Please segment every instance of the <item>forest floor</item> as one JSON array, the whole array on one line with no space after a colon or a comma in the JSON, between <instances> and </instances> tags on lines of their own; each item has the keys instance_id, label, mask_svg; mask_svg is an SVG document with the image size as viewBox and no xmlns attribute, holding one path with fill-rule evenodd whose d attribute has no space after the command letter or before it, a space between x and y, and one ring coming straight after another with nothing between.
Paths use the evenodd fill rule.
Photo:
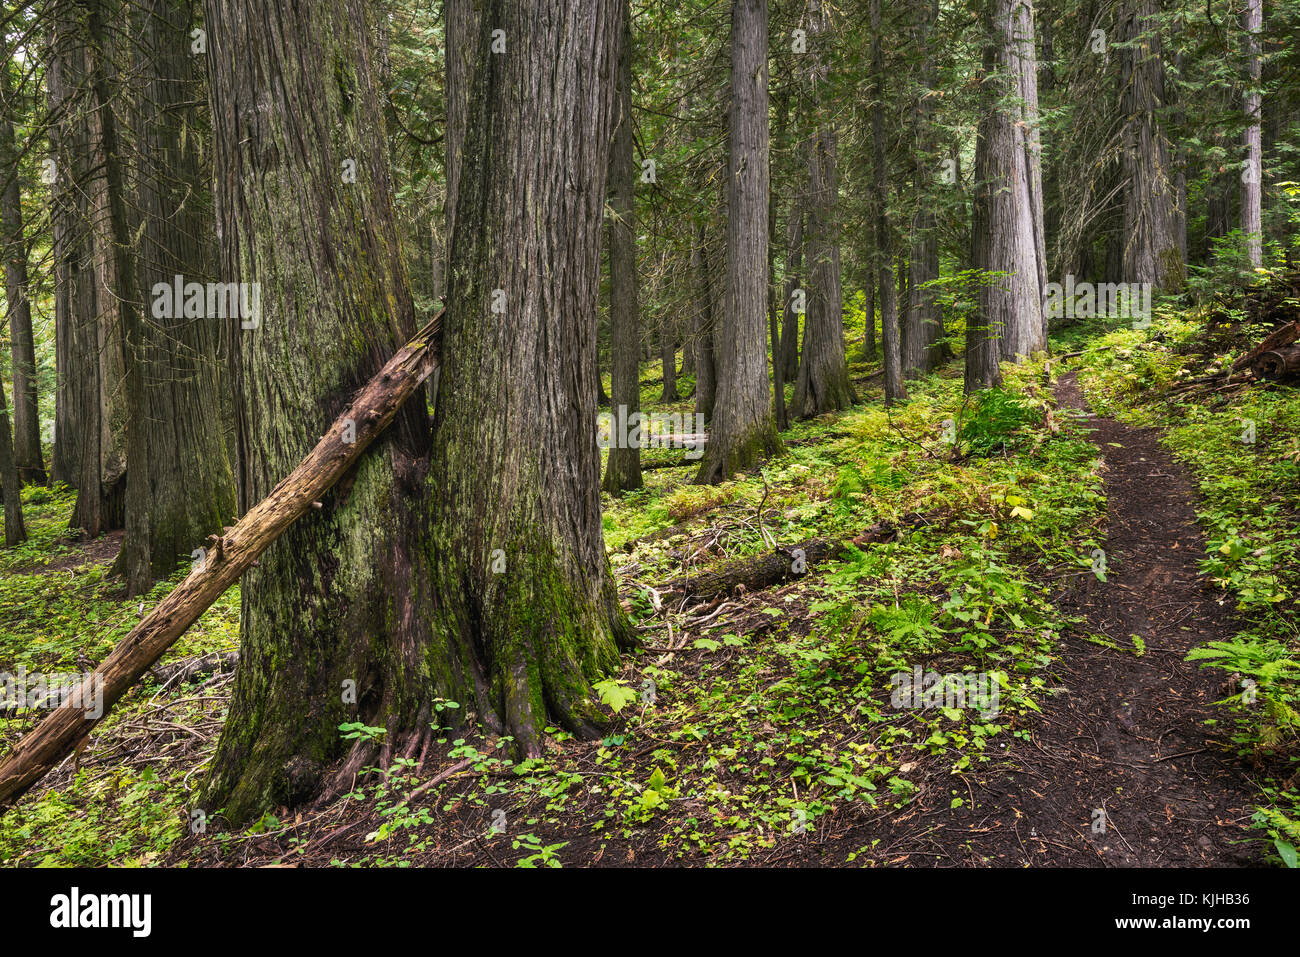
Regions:
<instances>
[{"instance_id":1,"label":"forest floor","mask_svg":"<svg viewBox=\"0 0 1300 957\"><path fill-rule=\"evenodd\" d=\"M746 864L776 866L1232 866L1293 861L1299 830L1297 715L1300 474L1300 389L1270 388L1199 397L1179 385L1258 333L1208 344L1199 318L1168 314L1151 330L1079 325L1053 344L1070 362L1040 358L1009 370L1006 386L974 405L963 400L957 364L909 384L910 401L886 410L870 363L853 363L860 404L792 427L785 456L720 487L695 487L681 450L647 450L646 489L604 502L609 557L644 647L597 689L610 724L602 741L578 741L554 728L545 760L512 762L506 745L453 722L425 765L370 769L343 799L270 815L242 830L224 828L219 809L192 808L192 789L213 749L230 692L230 674L197 674L165 687L150 678L120 704L84 750L0 819L0 859L11 864L169 864L187 866L641 866ZM98 660L184 574L127 604L106 575L113 549L66 539L70 494L34 488L26 494L32 542L0 558L0 669L79 670ZM768 586L693 595L703 573L820 539L845 546ZM237 649L238 589L231 589L162 662ZM688 412L689 399L663 401L647 366L642 409ZM900 694L900 676L925 673L940 682L913 701ZM0 722L0 752L35 720L20 713ZM1256 442L1236 441L1244 419L1258 424Z\"/></svg>"}]
</instances>

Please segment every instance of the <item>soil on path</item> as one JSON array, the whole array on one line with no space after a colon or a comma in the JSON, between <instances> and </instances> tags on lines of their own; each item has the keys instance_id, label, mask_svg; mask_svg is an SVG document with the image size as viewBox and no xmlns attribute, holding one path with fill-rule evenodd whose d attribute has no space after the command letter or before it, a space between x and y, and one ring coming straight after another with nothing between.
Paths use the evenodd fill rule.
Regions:
<instances>
[{"instance_id":1,"label":"soil on path","mask_svg":"<svg viewBox=\"0 0 1300 957\"><path fill-rule=\"evenodd\" d=\"M843 863L845 853L880 839L867 856L885 863L984 866L1249 866L1263 863L1250 829L1251 769L1214 737L1226 732L1204 722L1224 716L1212 704L1229 693L1223 674L1183 660L1191 648L1235 634L1230 608L1198 572L1206 541L1194 515L1195 485L1187 473L1159 444L1156 430L1129 428L1111 419L1091 417L1073 374L1056 387L1059 406L1077 411L1103 455L1108 517L1105 582L1090 573L1071 576L1055 599L1064 612L1084 616L1089 634L1103 636L1117 648L1104 647L1078 634L1067 636L1058 648L1051 684L1029 742L1016 742L997 769L965 775L973 800L955 810L948 807L956 778L928 781L914 806L843 829L832 824L820 849L824 864ZM1142 655L1134 654L1134 634L1146 645Z\"/></svg>"}]
</instances>

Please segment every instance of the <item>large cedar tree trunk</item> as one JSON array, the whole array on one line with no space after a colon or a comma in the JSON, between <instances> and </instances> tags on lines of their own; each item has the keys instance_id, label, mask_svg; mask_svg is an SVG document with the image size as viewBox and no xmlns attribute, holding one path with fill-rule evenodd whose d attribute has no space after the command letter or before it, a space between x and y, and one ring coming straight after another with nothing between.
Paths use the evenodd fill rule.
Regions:
<instances>
[{"instance_id":1,"label":"large cedar tree trunk","mask_svg":"<svg viewBox=\"0 0 1300 957\"><path fill-rule=\"evenodd\" d=\"M525 755L541 753L543 728L552 721L580 734L596 733L599 718L589 698L590 684L617 664L618 646L630 637L604 550L599 501L599 457L594 428L597 407L596 344L601 228L614 111L616 43L622 23L621 0L495 0L486 5L477 46L451 260L451 282L433 440L434 622L436 658L447 666L450 692L472 702L487 726L508 732ZM491 52L493 29L505 30L506 52Z\"/></svg>"},{"instance_id":2,"label":"large cedar tree trunk","mask_svg":"<svg viewBox=\"0 0 1300 957\"><path fill-rule=\"evenodd\" d=\"M871 202L874 214L876 280L879 301L886 404L907 399L906 387L903 382L901 360L901 333L893 262L894 258L892 228L889 215L889 168L884 116L886 107L881 6L881 0L870 0L870 21L872 36L873 105L871 118L874 191Z\"/></svg>"},{"instance_id":3,"label":"large cedar tree trunk","mask_svg":"<svg viewBox=\"0 0 1300 957\"><path fill-rule=\"evenodd\" d=\"M1125 185L1124 222L1123 282L1150 283L1156 288L1170 290L1181 286L1185 274L1176 231L1176 190L1172 175L1169 146L1160 112L1165 107L1165 71L1158 17L1159 0L1130 0L1120 15L1119 37L1129 45L1121 53L1121 88L1124 122L1122 158Z\"/></svg>"},{"instance_id":4,"label":"large cedar tree trunk","mask_svg":"<svg viewBox=\"0 0 1300 957\"><path fill-rule=\"evenodd\" d=\"M1246 236L1249 265L1256 268L1262 265L1262 102L1259 90L1261 75L1260 36L1263 24L1263 0L1247 0L1241 15L1241 26L1245 35L1244 42L1246 61L1246 88L1243 105L1247 125L1242 135L1245 166L1241 180L1241 231Z\"/></svg>"},{"instance_id":5,"label":"large cedar tree trunk","mask_svg":"<svg viewBox=\"0 0 1300 957\"><path fill-rule=\"evenodd\" d=\"M210 0L207 7L208 59L214 133L221 281L260 283L261 324L246 330L238 319L225 322L237 408L239 505L242 512L266 496L305 456L357 391L414 332L414 312L401 259L386 165L384 133L365 0L320 0L290 6L271 0ZM242 579L240 660L229 710L201 802L241 822L269 807L305 800L319 789L329 766L344 753L339 724L355 719L387 730L378 760L420 755L430 732L435 692L447 661L431 644L431 577L426 488L429 446L428 415L412 401L343 481L275 543ZM335 781L347 787L354 773L377 758L369 745L357 744ZM346 159L355 161L355 183L342 176ZM461 476L478 481L484 473L467 468Z\"/></svg>"},{"instance_id":6,"label":"large cedar tree trunk","mask_svg":"<svg viewBox=\"0 0 1300 957\"><path fill-rule=\"evenodd\" d=\"M718 388L712 423L696 482L715 483L752 466L782 448L773 415L767 366L766 332L769 159L768 24L767 0L733 0L731 14L731 97L725 304L714 341L718 362Z\"/></svg>"},{"instance_id":7,"label":"large cedar tree trunk","mask_svg":"<svg viewBox=\"0 0 1300 957\"><path fill-rule=\"evenodd\" d=\"M126 533L116 567L127 575L129 592L147 591L154 578L169 575L179 556L186 556L235 517L235 488L221 425L221 378L218 367L219 319L214 317L158 316L152 306L154 285L171 287L177 274L187 282L211 282L215 255L211 231L212 203L210 183L202 171L198 151L204 118L196 103L201 92L195 56L191 53L192 5L188 0L140 0L132 12L137 58L133 80L133 207L142 222L133 231L140 238L135 256L141 293L150 297L143 307L137 360L143 382L143 460L129 459L126 494Z\"/></svg>"},{"instance_id":8,"label":"large cedar tree trunk","mask_svg":"<svg viewBox=\"0 0 1300 957\"><path fill-rule=\"evenodd\" d=\"M811 0L809 7L810 76L813 107L818 124L808 148L807 233L805 238L809 278L802 353L793 401L793 415L807 417L846 408L857 400L848 374L844 342L838 214L837 144L835 131L828 115L828 78L822 47L831 42L832 31L829 13L819 0Z\"/></svg>"}]
</instances>

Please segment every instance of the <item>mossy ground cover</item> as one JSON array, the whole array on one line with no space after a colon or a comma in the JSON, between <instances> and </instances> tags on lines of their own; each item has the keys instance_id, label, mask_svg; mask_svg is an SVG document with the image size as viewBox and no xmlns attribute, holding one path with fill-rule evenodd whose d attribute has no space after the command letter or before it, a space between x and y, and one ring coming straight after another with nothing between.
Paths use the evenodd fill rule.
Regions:
<instances>
[{"instance_id":1,"label":"mossy ground cover","mask_svg":"<svg viewBox=\"0 0 1300 957\"><path fill-rule=\"evenodd\" d=\"M602 740L580 741L552 727L545 759L514 762L508 740L490 739L459 721L460 702L443 702L444 736L421 768L407 762L368 770L342 800L268 815L249 829L227 830L217 809L196 821L192 796L220 724L229 683L219 678L161 692L148 682L126 699L83 754L6 815L0 828L0 858L22 864L261 864L556 866L594 864L807 862L809 838L856 814L903 820L923 789L943 789L943 804L955 809L979 800L969 776L1008 765L1034 732L1061 634L1080 625L1052 603L1062 577L1096 574L1090 555L1104 538L1105 511L1096 448L1052 399L1051 378L1059 363L1040 359L1009 370L1004 389L977 402L963 400L957 364L910 384L911 400L886 410L874 368L852 363L860 403L847 412L796 423L785 435L786 455L719 487L690 485L697 466L677 448L646 451L645 489L603 501L610 561L643 646L596 688L607 726ZM1246 408L1260 422L1295 423L1285 392L1242 395L1243 407L1168 416L1170 444L1208 449L1232 464L1236 492L1206 490L1213 541L1206 572L1249 605L1259 633L1242 636L1243 645L1283 661L1288 613L1274 594L1291 595L1293 544L1261 540L1277 510L1294 506L1294 467L1232 444L1231 417ZM81 545L62 540L71 496L29 490L33 543L4 557L0 665L75 669L79 654L96 661L141 615L141 602L120 602L105 559L49 572L48 565L75 561ZM1196 321L1165 315L1151 331L1071 329L1056 351L1084 349L1083 383L1100 409L1122 416L1161 416L1131 385L1159 387L1179 381L1179 337L1195 335ZM857 544L776 586L696 602L667 591L666 584L698 571L817 538ZM999 692L996 713L974 707L894 707L898 676L916 668L945 675L992 676ZM238 594L232 589L169 655L168 660L237 646ZM1290 727L1277 717L1272 725L1227 711L1246 750L1268 739L1277 761ZM1261 796L1261 826L1284 838L1289 795L1280 769L1275 791ZM691 413L691 399L660 405L657 370L647 363L642 380L643 411ZM888 863L884 850L868 842L824 863ZM1261 697L1290 706L1286 682L1259 680ZM384 730L349 724L340 735L383 738ZM1262 477L1266 491L1243 505L1243 489ZM144 612L184 573L149 594ZM4 725L8 736L31 722L25 715ZM1249 551L1219 546L1240 539Z\"/></svg>"}]
</instances>

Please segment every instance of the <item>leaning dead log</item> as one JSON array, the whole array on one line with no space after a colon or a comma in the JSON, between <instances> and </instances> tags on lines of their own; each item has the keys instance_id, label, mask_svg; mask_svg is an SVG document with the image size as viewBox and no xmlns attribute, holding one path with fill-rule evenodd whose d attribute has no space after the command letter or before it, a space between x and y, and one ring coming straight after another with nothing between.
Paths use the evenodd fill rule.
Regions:
<instances>
[{"instance_id":1,"label":"leaning dead log","mask_svg":"<svg viewBox=\"0 0 1300 957\"><path fill-rule=\"evenodd\" d=\"M225 592L290 525L310 509L356 463L365 449L391 424L399 410L437 366L440 356L442 311L370 380L309 454L271 493L222 534L213 536L191 574L120 642L95 672L86 678L79 690L23 737L0 767L0 808L14 801L86 739L99 720L221 594Z\"/></svg>"},{"instance_id":2,"label":"leaning dead log","mask_svg":"<svg viewBox=\"0 0 1300 957\"><path fill-rule=\"evenodd\" d=\"M1251 368L1255 375L1263 379L1276 380L1284 379L1300 374L1300 345L1290 345L1260 353L1251 361Z\"/></svg>"}]
</instances>

